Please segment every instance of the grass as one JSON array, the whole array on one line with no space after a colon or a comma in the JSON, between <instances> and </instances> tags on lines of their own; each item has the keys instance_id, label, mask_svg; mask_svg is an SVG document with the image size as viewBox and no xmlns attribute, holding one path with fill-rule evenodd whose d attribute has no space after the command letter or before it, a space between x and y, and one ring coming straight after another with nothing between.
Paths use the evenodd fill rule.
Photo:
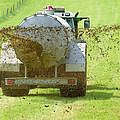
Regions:
<instances>
[{"instance_id":1,"label":"grass","mask_svg":"<svg viewBox=\"0 0 120 120\"><path fill-rule=\"evenodd\" d=\"M61 2L61 0L40 0L42 1L36 0L26 0L23 6L16 15L10 18L11 19L3 20L5 21L0 23L0 27L11 26L19 24L25 17L32 15L38 11L43 10L42 8L45 6L50 5L48 4L55 6L63 6L67 9L65 10L71 11L75 13L78 11L80 12L80 15L78 16L86 16L90 17L91 21L91 26L105 25L116 24L120 24L120 10L119 8L120 4L119 0L110 0L112 1L106 0L102 0L98 1L94 0L87 0L83 2L82 0L73 0L67 1L69 0L64 0L64 2Z\"/></svg>"},{"instance_id":2,"label":"grass","mask_svg":"<svg viewBox=\"0 0 120 120\"><path fill-rule=\"evenodd\" d=\"M6 21L10 18L12 17L10 16L14 16L19 9L19 8L27 1L23 0L23 2L22 4L22 0L0 0L0 23L2 23ZM7 13L7 7L8 9L8 16ZM10 12L12 9L12 13Z\"/></svg>"},{"instance_id":3,"label":"grass","mask_svg":"<svg viewBox=\"0 0 120 120\"><path fill-rule=\"evenodd\" d=\"M71 0L62 2L59 0L55 0L51 1L47 0L41 0L40 2L31 0L26 2L19 12L14 16L6 20L0 24L1 27L15 25L20 23L24 17L31 15L39 10L44 6L51 4L55 6L65 6L67 10L72 10L73 12L80 11L80 16L88 16L91 18L92 26L97 26L89 31L84 31L82 38L87 41L88 50L88 54L87 61L88 59L87 79L88 83L87 88L87 94L85 97L75 98L68 98L60 97L59 89L37 89L31 90L29 96L21 97L7 97L2 95L1 88L0 91L0 120L119 120L120 118L120 81L119 83L120 77L120 54L119 56L120 50L119 48L120 44L120 29L118 29L120 22L120 14L119 16L120 10L120 3L118 0L114 1L104 0L99 1L93 0L87 0L83 2L82 0ZM111 25L112 24L116 24L117 27ZM104 26L102 25L109 25L111 26ZM36 6L32 7L31 5Z\"/></svg>"},{"instance_id":4,"label":"grass","mask_svg":"<svg viewBox=\"0 0 120 120\"><path fill-rule=\"evenodd\" d=\"M11 8L13 5L13 3L14 5L16 1L14 0L0 0L0 15L1 17L3 10L5 15L6 15L7 8Z\"/></svg>"},{"instance_id":5,"label":"grass","mask_svg":"<svg viewBox=\"0 0 120 120\"><path fill-rule=\"evenodd\" d=\"M30 96L24 97L15 98L5 97L1 96L1 100L8 99L9 103L9 105L2 107L0 113L1 120L22 120L45 120L62 120L60 119L67 120L74 120L72 119L79 120L99 120L103 119L104 120L109 120L107 119L114 120L112 119L118 120L120 116L119 113L120 113L119 108L119 100L120 96L119 95L119 91L114 88L109 88L102 86L97 87L96 85L93 86L91 85L88 86L87 94L85 97L79 98L64 98L59 96L59 91L56 89L36 89L31 91L29 95Z\"/></svg>"}]
</instances>

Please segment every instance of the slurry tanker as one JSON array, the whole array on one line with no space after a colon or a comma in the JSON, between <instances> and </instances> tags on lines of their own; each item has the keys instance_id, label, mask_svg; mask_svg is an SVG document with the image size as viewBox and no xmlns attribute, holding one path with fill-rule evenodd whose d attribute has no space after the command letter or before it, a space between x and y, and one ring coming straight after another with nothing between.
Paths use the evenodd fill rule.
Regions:
<instances>
[{"instance_id":1,"label":"slurry tanker","mask_svg":"<svg viewBox=\"0 0 120 120\"><path fill-rule=\"evenodd\" d=\"M37 88L59 88L61 96L70 97L85 96L86 92L86 69L87 71L86 64L86 55L87 51L86 42L78 37L78 25L79 21L84 20L84 28L87 29L90 27L90 21L88 17L77 17L79 13L74 14L71 12L66 12L64 7L54 7L50 6L45 7L43 11L39 11L32 16L25 18L16 28L15 34L11 38L9 35L8 39L10 38L9 42L4 42L2 45L1 52L0 71L1 76L0 78L1 82L1 86L3 94L9 96L19 96L28 95L30 89Z\"/></svg>"}]
</instances>

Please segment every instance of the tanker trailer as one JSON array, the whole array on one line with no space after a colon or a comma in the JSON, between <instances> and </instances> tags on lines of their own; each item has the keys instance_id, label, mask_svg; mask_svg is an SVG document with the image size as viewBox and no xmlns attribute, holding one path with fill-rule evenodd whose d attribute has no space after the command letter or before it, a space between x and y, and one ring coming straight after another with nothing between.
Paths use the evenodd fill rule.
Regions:
<instances>
[{"instance_id":1,"label":"tanker trailer","mask_svg":"<svg viewBox=\"0 0 120 120\"><path fill-rule=\"evenodd\" d=\"M85 96L86 92L86 42L78 38L78 22L84 19L84 24L85 28L89 28L89 24L90 22L88 17L77 18L78 12L74 15L73 13L69 12L65 12L65 10L62 6L58 8L56 7L49 6L43 9L45 10L42 12L39 11L32 16L25 18L23 22L16 27L16 34L15 32L16 37L13 36L9 43L2 43L1 62L2 84L2 90L4 95L13 96L17 96L28 95L30 89L38 87L43 88L59 88L60 90L61 96L70 97Z\"/></svg>"}]
</instances>

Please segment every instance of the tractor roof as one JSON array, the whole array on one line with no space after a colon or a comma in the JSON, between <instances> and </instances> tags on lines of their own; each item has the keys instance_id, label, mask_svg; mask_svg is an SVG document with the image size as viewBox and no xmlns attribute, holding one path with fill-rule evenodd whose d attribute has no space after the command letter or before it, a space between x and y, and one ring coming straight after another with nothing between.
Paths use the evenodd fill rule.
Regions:
<instances>
[{"instance_id":1,"label":"tractor roof","mask_svg":"<svg viewBox=\"0 0 120 120\"><path fill-rule=\"evenodd\" d=\"M46 14L58 16L64 18L73 18L74 16L75 15L71 12L66 11L68 12L66 12L64 7L53 7L49 5L49 6L42 8L45 10L43 11L39 11L35 14L39 15L42 14Z\"/></svg>"}]
</instances>

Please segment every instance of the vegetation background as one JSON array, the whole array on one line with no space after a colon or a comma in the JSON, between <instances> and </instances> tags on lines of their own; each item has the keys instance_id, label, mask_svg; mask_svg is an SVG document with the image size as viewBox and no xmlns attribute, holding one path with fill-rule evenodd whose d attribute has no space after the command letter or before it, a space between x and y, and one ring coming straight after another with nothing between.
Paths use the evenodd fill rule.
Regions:
<instances>
[{"instance_id":1,"label":"vegetation background","mask_svg":"<svg viewBox=\"0 0 120 120\"><path fill-rule=\"evenodd\" d=\"M84 0L86 1L80 0L24 0L22 5L18 8L14 14L4 18L0 18L0 27L6 27L10 26L17 25L26 17L32 15L38 11L42 10L43 7L48 5L59 6L65 7L67 11L71 11L75 13L78 11L80 12L79 16L86 16L90 17L91 23L91 29L87 31L85 30L80 30L80 34L83 33L81 37L87 41L88 51L87 62L88 60L87 79L88 83L87 88L87 95L84 97L72 98L68 98L60 97L59 90L57 89L39 89L31 90L29 96L21 97L7 97L2 95L1 88L0 91L0 120L119 120L120 118L120 58L120 48L119 50L120 42L120 4L119 0ZM0 0L0 8L5 9L13 4L16 0ZM79 25L82 27L82 24Z\"/></svg>"}]
</instances>

